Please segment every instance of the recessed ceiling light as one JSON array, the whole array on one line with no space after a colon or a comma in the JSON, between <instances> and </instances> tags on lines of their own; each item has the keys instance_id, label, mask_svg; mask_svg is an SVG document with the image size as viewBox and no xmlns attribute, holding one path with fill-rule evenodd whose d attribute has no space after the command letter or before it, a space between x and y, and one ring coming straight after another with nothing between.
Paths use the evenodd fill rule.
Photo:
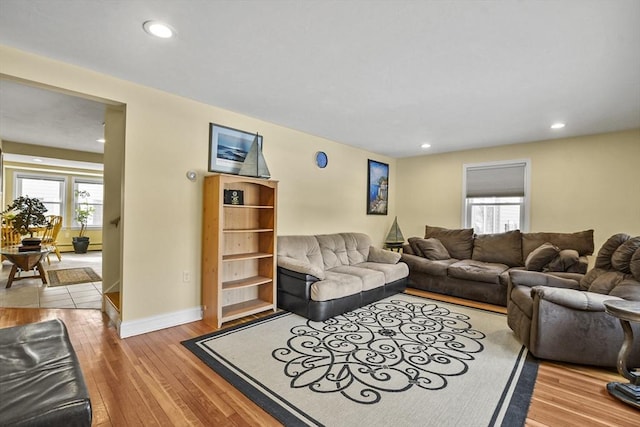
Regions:
<instances>
[{"instance_id":1,"label":"recessed ceiling light","mask_svg":"<svg viewBox=\"0 0 640 427\"><path fill-rule=\"evenodd\" d=\"M106 141L104 138L100 138L96 140L96 142L103 143L107 142Z\"/></svg>"},{"instance_id":2,"label":"recessed ceiling light","mask_svg":"<svg viewBox=\"0 0 640 427\"><path fill-rule=\"evenodd\" d=\"M423 143L421 146L421 148L426 149L431 147L431 144L427 143Z\"/></svg>"},{"instance_id":3,"label":"recessed ceiling light","mask_svg":"<svg viewBox=\"0 0 640 427\"><path fill-rule=\"evenodd\" d=\"M565 123L559 122L558 122L551 125L551 129L561 129L565 127Z\"/></svg>"},{"instance_id":4,"label":"recessed ceiling light","mask_svg":"<svg viewBox=\"0 0 640 427\"><path fill-rule=\"evenodd\" d=\"M174 35L174 30L169 26L161 22L155 21L146 21L143 25L144 30L149 34L161 38L170 38Z\"/></svg>"}]
</instances>

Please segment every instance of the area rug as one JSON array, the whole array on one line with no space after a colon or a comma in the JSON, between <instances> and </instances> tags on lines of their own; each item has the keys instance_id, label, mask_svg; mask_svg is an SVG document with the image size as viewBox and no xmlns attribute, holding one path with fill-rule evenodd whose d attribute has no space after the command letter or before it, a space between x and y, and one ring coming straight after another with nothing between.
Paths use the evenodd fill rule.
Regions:
<instances>
[{"instance_id":1,"label":"area rug","mask_svg":"<svg viewBox=\"0 0 640 427\"><path fill-rule=\"evenodd\" d=\"M404 294L399 294L320 323L286 312L280 312L268 317L183 342L185 346L215 371L286 426L309 425L344 426L484 426L495 425L516 426L524 424L537 372L537 363L517 341L507 326L505 315Z\"/></svg>"},{"instance_id":2,"label":"area rug","mask_svg":"<svg viewBox=\"0 0 640 427\"><path fill-rule=\"evenodd\" d=\"M56 270L47 270L47 274L49 279L49 286L53 287L70 285L93 282L100 282L102 279L91 267L83 267L81 268L75 268Z\"/></svg>"}]
</instances>

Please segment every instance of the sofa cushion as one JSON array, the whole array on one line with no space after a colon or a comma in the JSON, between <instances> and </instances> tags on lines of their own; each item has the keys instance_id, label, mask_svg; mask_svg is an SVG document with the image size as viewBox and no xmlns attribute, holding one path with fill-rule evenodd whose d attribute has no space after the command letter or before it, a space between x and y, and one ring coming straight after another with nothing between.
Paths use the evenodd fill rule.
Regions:
<instances>
[{"instance_id":1,"label":"sofa cushion","mask_svg":"<svg viewBox=\"0 0 640 427\"><path fill-rule=\"evenodd\" d=\"M364 291L384 286L385 282L385 276L382 272L358 266L339 266L329 270L329 272L342 273L356 276L360 278L362 282L362 290Z\"/></svg>"},{"instance_id":2,"label":"sofa cushion","mask_svg":"<svg viewBox=\"0 0 640 427\"><path fill-rule=\"evenodd\" d=\"M369 262L364 262L355 266L358 267L369 269L381 272L384 274L385 282L390 283L399 280L408 276L409 274L409 269L407 265L403 262L395 264L388 264Z\"/></svg>"},{"instance_id":3,"label":"sofa cushion","mask_svg":"<svg viewBox=\"0 0 640 427\"><path fill-rule=\"evenodd\" d=\"M631 273L630 265L632 257L637 250L640 249L640 236L629 239L619 246L615 251L611 257L611 264L613 268L622 272L629 274Z\"/></svg>"},{"instance_id":4,"label":"sofa cushion","mask_svg":"<svg viewBox=\"0 0 640 427\"><path fill-rule=\"evenodd\" d=\"M520 230L514 230L508 232L492 234L480 234L475 237L472 255L473 260L495 263L505 264L511 267L523 266L522 251L522 239Z\"/></svg>"},{"instance_id":5,"label":"sofa cushion","mask_svg":"<svg viewBox=\"0 0 640 427\"><path fill-rule=\"evenodd\" d=\"M611 258L620 245L630 239L630 235L623 233L619 233L609 237L599 250L596 259L595 263L595 267L600 269L611 270L613 269L611 262Z\"/></svg>"},{"instance_id":6,"label":"sofa cushion","mask_svg":"<svg viewBox=\"0 0 640 427\"><path fill-rule=\"evenodd\" d=\"M344 239L340 234L332 234L328 235L319 235L315 236L319 245L325 271L335 267L343 265L349 265L346 247Z\"/></svg>"},{"instance_id":7,"label":"sofa cushion","mask_svg":"<svg viewBox=\"0 0 640 427\"><path fill-rule=\"evenodd\" d=\"M363 233L340 233L345 243L345 247L348 261L348 265L354 265L366 261L368 258L370 249L372 242L369 236Z\"/></svg>"},{"instance_id":8,"label":"sofa cushion","mask_svg":"<svg viewBox=\"0 0 640 427\"><path fill-rule=\"evenodd\" d=\"M405 254L402 254L402 261L408 265L410 271L422 274L426 274L438 277L447 276L447 270L450 265L459 261L459 260L452 258L448 260L430 260L417 256Z\"/></svg>"},{"instance_id":9,"label":"sofa cushion","mask_svg":"<svg viewBox=\"0 0 640 427\"><path fill-rule=\"evenodd\" d=\"M554 272L561 272L570 271L572 267L578 263L580 259L579 253L575 250L570 249L566 249L560 251L558 255L551 261L546 265L545 271Z\"/></svg>"},{"instance_id":10,"label":"sofa cushion","mask_svg":"<svg viewBox=\"0 0 640 427\"><path fill-rule=\"evenodd\" d=\"M317 239L313 236L293 235L295 236L278 236L277 252L278 256L292 258L309 264L319 270L324 270L324 265L319 245Z\"/></svg>"},{"instance_id":11,"label":"sofa cushion","mask_svg":"<svg viewBox=\"0 0 640 427\"><path fill-rule=\"evenodd\" d=\"M621 298L630 301L640 301L640 282L633 279L625 279L617 284L610 292L609 295Z\"/></svg>"},{"instance_id":12,"label":"sofa cushion","mask_svg":"<svg viewBox=\"0 0 640 427\"><path fill-rule=\"evenodd\" d=\"M432 238L438 239L445 247L452 258L462 259L471 259L473 247L473 229L448 229L440 227L434 227L426 225L425 230L425 239Z\"/></svg>"},{"instance_id":13,"label":"sofa cushion","mask_svg":"<svg viewBox=\"0 0 640 427\"><path fill-rule=\"evenodd\" d=\"M448 266L448 276L466 280L498 284L500 283L499 276L509 268L507 265L498 263L490 263L474 260L462 260Z\"/></svg>"},{"instance_id":14,"label":"sofa cushion","mask_svg":"<svg viewBox=\"0 0 640 427\"><path fill-rule=\"evenodd\" d=\"M427 239L417 239L415 243L421 253L422 256L428 259L433 260L444 260L452 258L444 245L443 245L441 241L435 238L429 238Z\"/></svg>"},{"instance_id":15,"label":"sofa cushion","mask_svg":"<svg viewBox=\"0 0 640 427\"><path fill-rule=\"evenodd\" d=\"M591 281L588 291L601 294L608 294L621 282L625 279L624 273L617 271L606 271L596 277Z\"/></svg>"},{"instance_id":16,"label":"sofa cushion","mask_svg":"<svg viewBox=\"0 0 640 427\"><path fill-rule=\"evenodd\" d=\"M522 242L523 260L535 249L546 242L552 243L560 249L573 249L578 251L579 255L592 255L594 250L593 230L579 231L581 232L569 233L537 232L533 233L522 233Z\"/></svg>"},{"instance_id":17,"label":"sofa cushion","mask_svg":"<svg viewBox=\"0 0 640 427\"><path fill-rule=\"evenodd\" d=\"M532 271L541 271L552 261L557 257L558 257L560 252L559 248L551 243L547 242L537 248L528 255L525 261L525 269Z\"/></svg>"},{"instance_id":18,"label":"sofa cushion","mask_svg":"<svg viewBox=\"0 0 640 427\"><path fill-rule=\"evenodd\" d=\"M360 293L362 290L362 280L357 276L350 274L345 274L331 271L327 271L325 280L314 282L311 286L311 299L315 301L326 301Z\"/></svg>"},{"instance_id":19,"label":"sofa cushion","mask_svg":"<svg viewBox=\"0 0 640 427\"><path fill-rule=\"evenodd\" d=\"M636 280L640 281L640 250L636 250L630 261L630 269L632 274Z\"/></svg>"}]
</instances>

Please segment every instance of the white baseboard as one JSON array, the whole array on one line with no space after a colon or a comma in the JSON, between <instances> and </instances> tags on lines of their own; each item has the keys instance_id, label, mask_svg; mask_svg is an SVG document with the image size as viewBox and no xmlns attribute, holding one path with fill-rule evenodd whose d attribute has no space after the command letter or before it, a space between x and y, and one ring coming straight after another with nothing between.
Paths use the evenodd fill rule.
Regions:
<instances>
[{"instance_id":1,"label":"white baseboard","mask_svg":"<svg viewBox=\"0 0 640 427\"><path fill-rule=\"evenodd\" d=\"M119 331L120 338L125 338L146 333L200 320L203 318L201 306L170 313L129 321L121 321Z\"/></svg>"}]
</instances>

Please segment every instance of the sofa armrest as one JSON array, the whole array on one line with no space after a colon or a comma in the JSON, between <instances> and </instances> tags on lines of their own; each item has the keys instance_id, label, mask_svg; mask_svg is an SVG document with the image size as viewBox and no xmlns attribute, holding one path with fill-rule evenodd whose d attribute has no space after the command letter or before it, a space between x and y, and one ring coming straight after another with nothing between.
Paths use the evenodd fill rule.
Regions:
<instances>
[{"instance_id":1,"label":"sofa armrest","mask_svg":"<svg viewBox=\"0 0 640 427\"><path fill-rule=\"evenodd\" d=\"M307 262L302 261L291 257L281 256L277 256L277 266L296 272L303 274L307 274L316 277L321 280L325 278L325 273L322 269Z\"/></svg>"},{"instance_id":2,"label":"sofa armrest","mask_svg":"<svg viewBox=\"0 0 640 427\"><path fill-rule=\"evenodd\" d=\"M557 288L580 289L579 285L581 276L576 274L563 274L563 276L547 273L523 270L511 270L509 273L511 284L531 287L538 286L545 286Z\"/></svg>"},{"instance_id":3,"label":"sofa armrest","mask_svg":"<svg viewBox=\"0 0 640 427\"><path fill-rule=\"evenodd\" d=\"M616 299L622 299L609 295L564 288L556 288L544 286L536 286L531 289L531 294L534 299L539 298L571 309L584 311L605 312L604 301Z\"/></svg>"},{"instance_id":4,"label":"sofa armrest","mask_svg":"<svg viewBox=\"0 0 640 427\"><path fill-rule=\"evenodd\" d=\"M400 253L382 249L372 246L369 248L369 252L367 261L372 262L390 264L397 264L401 257Z\"/></svg>"}]
</instances>

